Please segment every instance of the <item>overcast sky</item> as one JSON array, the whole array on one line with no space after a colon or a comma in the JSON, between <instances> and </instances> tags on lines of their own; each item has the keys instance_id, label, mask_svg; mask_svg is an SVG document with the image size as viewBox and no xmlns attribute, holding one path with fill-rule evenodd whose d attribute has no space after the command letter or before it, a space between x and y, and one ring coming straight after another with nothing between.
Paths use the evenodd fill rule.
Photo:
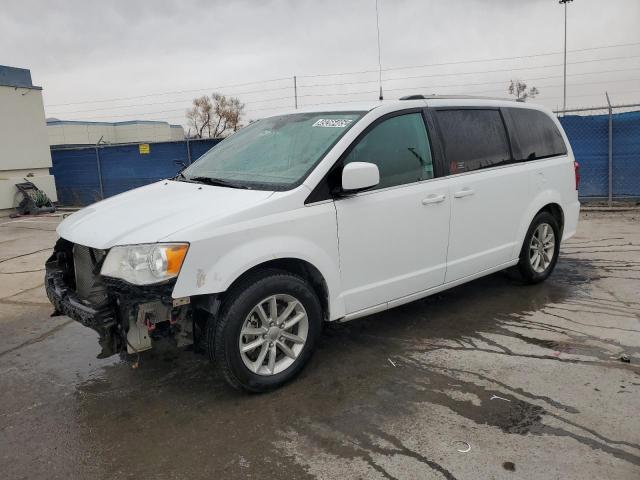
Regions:
<instances>
[{"instance_id":1,"label":"overcast sky","mask_svg":"<svg viewBox=\"0 0 640 480\"><path fill-rule=\"evenodd\" d=\"M34 82L44 88L46 116L67 119L106 120L156 119L185 124L184 111L194 96L215 91L237 95L247 106L247 118L256 118L293 107L293 74L298 76L300 105L377 98L377 54L375 0L291 0L231 1L203 0L3 1L0 10L0 64L30 68ZM379 0L383 69L385 99L412 93L473 93L504 96L510 79L521 79L540 88L539 102L554 108L562 105L562 54L530 56L563 51L563 7L555 0ZM608 90L615 103L640 101L640 0L576 0L568 5L568 106L588 106L605 104L604 91ZM330 76L306 77L312 75L365 71L370 73ZM461 63L405 69L399 68L449 62ZM519 56L531 57L502 60L477 61ZM591 49L619 44L634 44L613 48Z\"/></svg>"}]
</instances>

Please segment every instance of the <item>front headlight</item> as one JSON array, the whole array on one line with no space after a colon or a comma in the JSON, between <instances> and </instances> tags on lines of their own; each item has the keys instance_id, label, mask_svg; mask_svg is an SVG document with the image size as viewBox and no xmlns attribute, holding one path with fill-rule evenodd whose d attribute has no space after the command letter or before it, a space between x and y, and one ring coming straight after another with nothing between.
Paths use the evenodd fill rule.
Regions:
<instances>
[{"instance_id":1,"label":"front headlight","mask_svg":"<svg viewBox=\"0 0 640 480\"><path fill-rule=\"evenodd\" d=\"M101 275L108 277L118 278L137 285L146 285L161 282L176 277L180 270L188 249L188 244L181 243L179 244L149 244L112 247L109 252L101 268Z\"/></svg>"}]
</instances>

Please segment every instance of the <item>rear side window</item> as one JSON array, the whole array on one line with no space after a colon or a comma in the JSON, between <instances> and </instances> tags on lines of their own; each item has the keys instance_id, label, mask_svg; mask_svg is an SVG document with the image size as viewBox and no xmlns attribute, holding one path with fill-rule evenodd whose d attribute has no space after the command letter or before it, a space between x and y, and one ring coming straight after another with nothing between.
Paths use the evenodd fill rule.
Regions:
<instances>
[{"instance_id":1,"label":"rear side window","mask_svg":"<svg viewBox=\"0 0 640 480\"><path fill-rule=\"evenodd\" d=\"M355 146L343 161L345 165L352 162L369 162L377 165L380 173L380 182L375 188L383 188L410 183L433 178L433 163L425 125L421 113L413 113L392 117L383 121L371 129Z\"/></svg>"},{"instance_id":2,"label":"rear side window","mask_svg":"<svg viewBox=\"0 0 640 480\"><path fill-rule=\"evenodd\" d=\"M514 156L517 161L532 160L559 155L565 155L567 152L566 146L559 130L551 118L543 112L536 110L520 108L508 108L508 113L511 118L511 123L510 130L515 137L514 148Z\"/></svg>"},{"instance_id":3,"label":"rear side window","mask_svg":"<svg viewBox=\"0 0 640 480\"><path fill-rule=\"evenodd\" d=\"M511 161L510 149L504 124L499 110L466 109L437 110L436 116L441 135L445 153L451 174L471 171L500 165Z\"/></svg>"}]
</instances>

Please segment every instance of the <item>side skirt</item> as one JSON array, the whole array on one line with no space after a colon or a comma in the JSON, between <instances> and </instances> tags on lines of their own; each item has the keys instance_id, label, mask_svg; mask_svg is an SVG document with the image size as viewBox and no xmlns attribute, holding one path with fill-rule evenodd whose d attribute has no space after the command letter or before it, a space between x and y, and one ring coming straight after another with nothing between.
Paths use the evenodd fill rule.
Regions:
<instances>
[{"instance_id":1,"label":"side skirt","mask_svg":"<svg viewBox=\"0 0 640 480\"><path fill-rule=\"evenodd\" d=\"M337 321L342 323L386 310L408 303L418 300L476 279L505 269L518 264L518 258L510 261L489 269L484 270L475 274L425 290L405 296L400 298L351 313L342 318Z\"/></svg>"}]
</instances>

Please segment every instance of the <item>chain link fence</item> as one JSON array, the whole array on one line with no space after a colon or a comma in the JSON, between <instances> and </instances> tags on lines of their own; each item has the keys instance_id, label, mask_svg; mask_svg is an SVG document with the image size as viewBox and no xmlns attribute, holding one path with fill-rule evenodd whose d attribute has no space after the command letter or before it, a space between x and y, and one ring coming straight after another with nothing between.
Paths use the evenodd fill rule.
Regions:
<instances>
[{"instance_id":1,"label":"chain link fence","mask_svg":"<svg viewBox=\"0 0 640 480\"><path fill-rule=\"evenodd\" d=\"M66 206L84 206L109 197L162 179L173 177L180 169L196 160L207 151L218 143L221 139L189 139L182 141L86 146L64 147L51 147L52 163L51 173L54 174L59 203Z\"/></svg>"},{"instance_id":2,"label":"chain link fence","mask_svg":"<svg viewBox=\"0 0 640 480\"><path fill-rule=\"evenodd\" d=\"M582 199L606 200L610 206L614 200L640 199L640 103L636 104L616 105L561 110L555 111L570 141L576 160L580 163L581 180L579 194Z\"/></svg>"}]
</instances>

